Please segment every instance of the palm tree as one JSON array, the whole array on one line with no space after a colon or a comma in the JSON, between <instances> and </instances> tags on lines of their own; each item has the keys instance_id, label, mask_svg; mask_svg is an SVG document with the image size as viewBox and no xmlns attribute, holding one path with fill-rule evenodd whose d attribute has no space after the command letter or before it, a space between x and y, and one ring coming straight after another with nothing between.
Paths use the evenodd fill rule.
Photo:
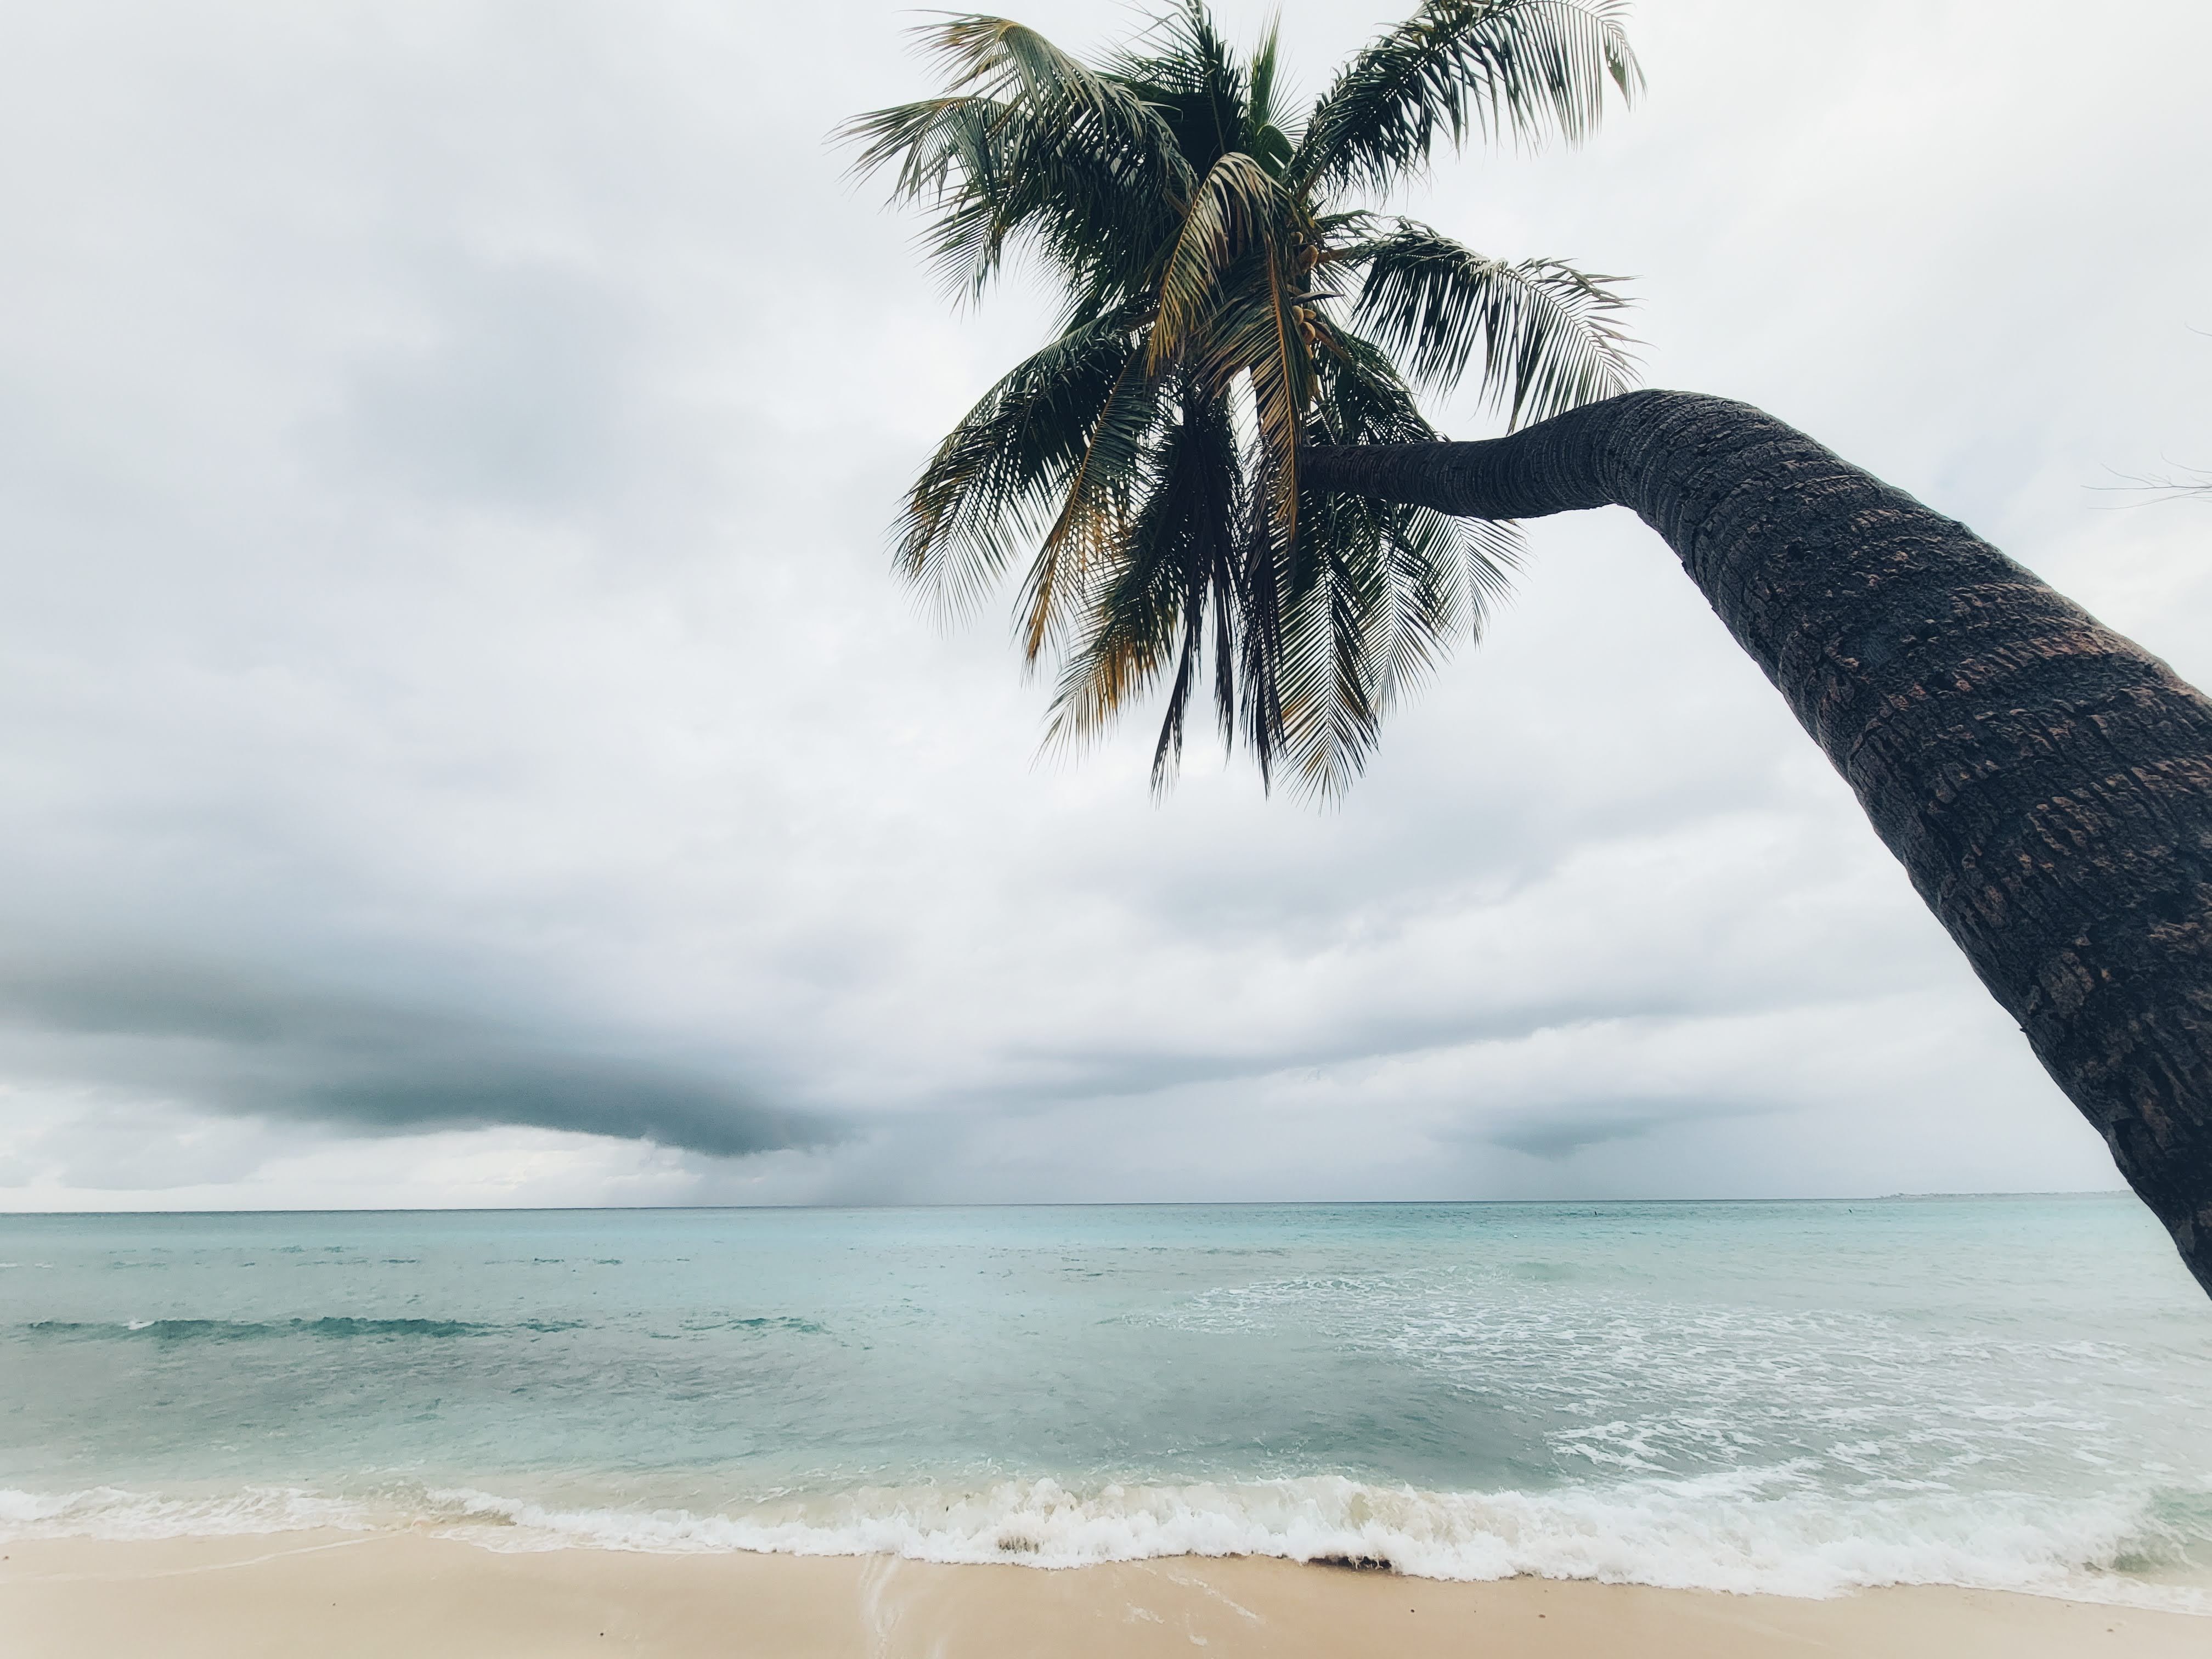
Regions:
<instances>
[{"instance_id":1,"label":"palm tree","mask_svg":"<svg viewBox=\"0 0 2212 1659\"><path fill-rule=\"evenodd\" d=\"M1231 50L1199 0L1188 0L1130 48L1093 68L1006 19L963 15L919 31L947 75L943 95L863 116L848 125L864 171L895 167L896 196L927 205L929 260L954 291L980 296L1012 252L1033 257L1061 295L1055 337L994 385L945 438L908 497L897 544L900 568L957 610L1027 557L1017 618L1024 659L1059 659L1049 738L1080 743L1165 682L1153 781L1164 786L1179 760L1191 698L1207 680L1224 740L1243 737L1267 779L1283 763L1300 785L1334 793L1357 775L1384 712L1455 635L1474 631L1512 556L1510 531L1407 506L1309 490L1299 477L1300 446L1432 440L1410 387L1448 388L1470 372L1518 425L1625 389L1632 382L1613 281L1545 258L1506 264L1412 221L1361 207L1468 137L1579 137L1596 123L1608 93L1638 84L1613 0L1433 0L1349 62L1300 119L1286 109L1272 28L1247 58Z\"/></svg>"},{"instance_id":2,"label":"palm tree","mask_svg":"<svg viewBox=\"0 0 2212 1659\"><path fill-rule=\"evenodd\" d=\"M1625 373L1611 289L1549 261L1506 268L1402 221L1389 225L1328 199L1334 189L1382 184L1469 132L1581 133L1636 76L1610 7L1594 0L1436 0L1349 64L1297 131L1274 125L1273 41L1240 70L1194 8L1173 19L1149 54L1088 71L1011 25L964 18L939 35L958 76L951 96L864 118L870 165L900 159L902 190L939 205L932 245L941 264L980 287L1012 239L1026 234L1070 294L1063 336L994 389L939 450L909 501L900 548L904 568L957 602L1004 571L1017 541L1039 542L1024 593L1026 650L1063 643L1055 731L1080 736L1172 669L1158 776L1172 763L1199 659L1211 658L1220 717L1268 764L1279 750L1305 782L1338 788L1358 769L1383 708L1499 578L1505 548L1479 527L1570 510L1626 505L1651 525L1847 781L1918 890L2212 1294L2212 701L1973 534L1754 408L1697 393L1618 391ZM1476 444L1434 440L1414 410L1407 381L1449 382L1481 345L1483 385L1504 396L1519 430Z\"/></svg>"},{"instance_id":3,"label":"palm tree","mask_svg":"<svg viewBox=\"0 0 2212 1659\"><path fill-rule=\"evenodd\" d=\"M1978 537L1753 407L1702 395L1646 390L1601 401L1489 442L1310 447L1302 457L1306 486L1451 514L1518 519L1609 505L1629 506L1665 538L1707 599L1855 791L1874 826L2056 1082L2106 1140L2119 1170L2163 1223L2197 1281L2212 1294L2212 700Z\"/></svg>"}]
</instances>

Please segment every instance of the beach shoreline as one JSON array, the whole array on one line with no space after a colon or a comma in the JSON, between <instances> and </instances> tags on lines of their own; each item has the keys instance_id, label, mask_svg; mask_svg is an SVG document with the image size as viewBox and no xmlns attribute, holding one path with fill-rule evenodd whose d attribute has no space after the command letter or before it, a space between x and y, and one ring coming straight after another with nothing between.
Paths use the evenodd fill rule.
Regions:
<instances>
[{"instance_id":1,"label":"beach shoreline","mask_svg":"<svg viewBox=\"0 0 2212 1659\"><path fill-rule=\"evenodd\" d=\"M409 1654L414 1659L561 1659L561 1656L641 1653L673 1659L749 1654L812 1659L1052 1656L1125 1659L1172 1653L1324 1659L1386 1650L1412 1659L1484 1653L1587 1659L1632 1652L1640 1659L1741 1659L1776 1654L2059 1659L2091 1651L2149 1659L2201 1655L2212 1636L2207 1618L1993 1591L1917 1587L1876 1589L1825 1601L1533 1578L1462 1583L1255 1558L1170 1558L1062 1569L923 1563L893 1557L651 1553L586 1548L505 1552L428 1534L314 1532L154 1540L16 1539L0 1545L0 1621L9 1659L160 1653L168 1659Z\"/></svg>"}]
</instances>

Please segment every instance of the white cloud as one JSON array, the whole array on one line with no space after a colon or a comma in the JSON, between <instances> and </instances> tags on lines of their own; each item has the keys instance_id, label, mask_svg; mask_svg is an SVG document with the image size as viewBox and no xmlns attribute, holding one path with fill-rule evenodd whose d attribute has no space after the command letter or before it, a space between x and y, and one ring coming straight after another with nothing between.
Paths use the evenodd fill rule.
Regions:
<instances>
[{"instance_id":1,"label":"white cloud","mask_svg":"<svg viewBox=\"0 0 2212 1659\"><path fill-rule=\"evenodd\" d=\"M1034 763L1042 695L1020 684L996 614L945 636L886 574L883 532L927 445L1039 324L1033 295L956 315L913 266L907 222L844 183L823 135L848 112L922 89L890 5L758 9L112 3L27 17L0 76L11 304L0 316L0 447L9 603L0 616L0 1203L19 1206L1796 1193L2111 1183L2110 1168L1874 841L1844 790L1649 533L1620 513L1532 526L1530 570L1486 644L1401 714L1348 805L1319 815L1200 759L1164 807L1146 801L1141 731L1076 767ZM1980 529L2202 682L2212 679L2202 508L2115 509L2105 472L2212 456L2203 400L2206 147L2189 77L2212 22L2178 2L2096 33L2061 6L1765 8L1682 0L1635 16L1652 94L1583 151L1447 163L1409 205L1485 247L1636 272L1652 380L1749 397ZM1307 86L1396 8L1297 7L1285 24ZM720 1114L754 1145L841 1128L836 1144L734 1159L572 1131L587 1121L719 1145L682 1113ZM1131 14L1066 0L1029 13L1079 45L1115 39Z\"/></svg>"}]
</instances>

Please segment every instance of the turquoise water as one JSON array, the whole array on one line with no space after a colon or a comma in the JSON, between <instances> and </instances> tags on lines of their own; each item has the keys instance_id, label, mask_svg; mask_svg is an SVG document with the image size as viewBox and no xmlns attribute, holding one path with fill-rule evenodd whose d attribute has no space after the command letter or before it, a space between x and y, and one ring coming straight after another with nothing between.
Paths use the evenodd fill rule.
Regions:
<instances>
[{"instance_id":1,"label":"turquoise water","mask_svg":"<svg viewBox=\"0 0 2212 1659\"><path fill-rule=\"evenodd\" d=\"M1528 1573L1818 1595L1875 1583L1954 1582L2212 1609L2212 1310L2131 1199L2094 1196L1827 1203L1206 1206L0 1217L0 1532L164 1533L430 1525L489 1546L860 1551L1054 1565L1188 1551L1370 1559L1433 1577Z\"/></svg>"}]
</instances>

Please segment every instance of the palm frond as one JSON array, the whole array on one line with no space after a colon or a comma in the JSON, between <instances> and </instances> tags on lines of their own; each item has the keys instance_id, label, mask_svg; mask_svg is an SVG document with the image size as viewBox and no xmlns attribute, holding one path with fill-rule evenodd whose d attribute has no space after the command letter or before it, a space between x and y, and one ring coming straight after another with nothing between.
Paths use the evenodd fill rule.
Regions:
<instances>
[{"instance_id":1,"label":"palm frond","mask_svg":"<svg viewBox=\"0 0 2212 1659\"><path fill-rule=\"evenodd\" d=\"M1584 273L1557 259L1533 259L1510 264L1477 252L1420 224L1401 219L1387 235L1345 250L1343 258L1365 263L1366 274L1354 307L1354 322L1370 331L1386 352L1405 357L1412 378L1443 390L1457 383L1480 353L1484 398L1506 404L1514 426L1629 390L1635 377L1629 338L1616 319L1628 302L1613 286L1620 278Z\"/></svg>"},{"instance_id":2,"label":"palm frond","mask_svg":"<svg viewBox=\"0 0 2212 1659\"><path fill-rule=\"evenodd\" d=\"M1263 160L1270 159L1261 153L1264 141L1260 137L1277 126L1276 95L1279 69L1280 9L1269 15L1250 62L1248 121L1248 146ZM1287 146L1277 160L1287 160L1290 152Z\"/></svg>"},{"instance_id":3,"label":"palm frond","mask_svg":"<svg viewBox=\"0 0 2212 1659\"><path fill-rule=\"evenodd\" d=\"M1155 108L1125 82L1082 64L1033 30L994 16L959 15L917 31L951 76L951 88L940 97L866 113L839 128L835 139L860 147L853 170L863 177L895 166L893 199L920 202L936 212L924 239L929 261L953 289L978 295L1000 269L1010 242L1025 237L1073 283L1126 299L1148 275L1149 251L1195 185L1196 174ZM1133 240L1146 252L1131 259Z\"/></svg>"},{"instance_id":4,"label":"palm frond","mask_svg":"<svg viewBox=\"0 0 2212 1659\"><path fill-rule=\"evenodd\" d=\"M1216 161L1194 195L1169 256L1159 284L1160 304L1147 348L1147 372L1158 374L1182 357L1194 328L1212 309L1222 276L1255 244L1265 245L1279 218L1282 205L1275 183L1252 156L1232 150Z\"/></svg>"},{"instance_id":5,"label":"palm frond","mask_svg":"<svg viewBox=\"0 0 2212 1659\"><path fill-rule=\"evenodd\" d=\"M913 32L947 71L949 88L1024 104L1032 109L1078 112L1097 122L1103 132L1147 153L1158 143L1158 116L1121 78L1092 70L1033 29L1011 20L986 15L962 14L919 27ZM1158 158L1171 167L1181 157L1164 151Z\"/></svg>"},{"instance_id":6,"label":"palm frond","mask_svg":"<svg viewBox=\"0 0 2212 1659\"><path fill-rule=\"evenodd\" d=\"M1289 172L1293 180L1313 186L1360 185L1380 190L1425 168L1437 143L1510 135L1533 143L1553 133L1577 141L1597 125L1609 88L1629 98L1641 86L1641 74L1621 28L1622 0L1427 0L1414 15L1355 57L1316 105Z\"/></svg>"},{"instance_id":7,"label":"palm frond","mask_svg":"<svg viewBox=\"0 0 2212 1659\"><path fill-rule=\"evenodd\" d=\"M893 201L926 200L945 191L957 161L981 152L989 142L993 125L1012 112L1000 100L968 94L949 94L865 112L841 125L832 134L832 142L860 146L851 169L855 175L868 176L896 163L892 197Z\"/></svg>"},{"instance_id":8,"label":"palm frond","mask_svg":"<svg viewBox=\"0 0 2212 1659\"><path fill-rule=\"evenodd\" d=\"M1209 650L1215 661L1217 700L1224 725L1232 717L1233 674L1228 675L1237 607L1235 563L1243 495L1235 439L1225 410L1204 397L1191 397L1148 456L1144 500L1113 566L1100 572L1087 610L1085 639L1066 664L1047 732L1048 746L1078 746L1097 738L1120 710L1148 692L1171 663L1174 668L1154 756L1153 786L1164 788L1182 754L1188 711Z\"/></svg>"},{"instance_id":9,"label":"palm frond","mask_svg":"<svg viewBox=\"0 0 2212 1659\"><path fill-rule=\"evenodd\" d=\"M1142 372L1142 355L1132 350L1117 374L1084 444L1082 453L1065 481L1063 503L1024 580L1018 632L1024 663L1034 664L1048 641L1057 637L1073 598L1081 592L1094 572L1113 560L1129 521L1132 496L1148 443L1162 415L1162 387Z\"/></svg>"},{"instance_id":10,"label":"palm frond","mask_svg":"<svg viewBox=\"0 0 2212 1659\"><path fill-rule=\"evenodd\" d=\"M1383 349L1352 331L1325 320L1321 330L1321 392L1317 415L1340 443L1408 443L1434 441L1442 437L1420 413L1411 392ZM1492 607L1507 593L1521 555L1518 530L1510 521L1455 519L1444 520L1451 537L1450 553L1466 595L1466 636L1479 641Z\"/></svg>"},{"instance_id":11,"label":"palm frond","mask_svg":"<svg viewBox=\"0 0 2212 1659\"><path fill-rule=\"evenodd\" d=\"M1316 317L1316 336L1318 393L1314 422L1335 444L1418 442L1435 441L1441 436L1419 411L1416 399L1389 356L1380 347L1323 313Z\"/></svg>"},{"instance_id":12,"label":"palm frond","mask_svg":"<svg viewBox=\"0 0 2212 1659\"><path fill-rule=\"evenodd\" d=\"M1255 485L1285 540L1295 539L1297 511L1296 455L1316 386L1312 356L1304 338L1299 299L1291 288L1279 239L1269 238L1251 252L1237 282L1224 284L1224 301L1206 325L1206 349L1195 367L1218 395L1226 396L1238 377L1248 377L1260 441Z\"/></svg>"},{"instance_id":13,"label":"palm frond","mask_svg":"<svg viewBox=\"0 0 2212 1659\"><path fill-rule=\"evenodd\" d=\"M1479 639L1491 606L1504 592L1516 561L1517 538L1511 525L1445 518L1427 509L1362 497L1310 493L1301 503L1297 550L1286 565L1280 677L1281 757L1295 787L1328 799L1340 795L1359 776L1389 711L1427 677L1456 639ZM1315 420L1339 442L1419 442L1437 438L1385 353L1372 342L1324 319L1316 329L1320 382Z\"/></svg>"},{"instance_id":14,"label":"palm frond","mask_svg":"<svg viewBox=\"0 0 2212 1659\"><path fill-rule=\"evenodd\" d=\"M1314 494L1302 506L1299 569L1283 628L1280 678L1280 745L1291 779L1300 790L1328 799L1340 795L1361 773L1387 714L1428 677L1456 641L1479 635L1484 614L1510 560L1510 531L1448 518L1429 509L1351 496Z\"/></svg>"},{"instance_id":15,"label":"palm frond","mask_svg":"<svg viewBox=\"0 0 2212 1659\"><path fill-rule=\"evenodd\" d=\"M1011 371L985 393L947 435L908 494L896 532L895 563L902 574L929 589L946 614L959 614L1005 572L1018 543L1040 537L1085 454L1115 389L1138 354L1143 307L1131 306L1071 330Z\"/></svg>"},{"instance_id":16,"label":"palm frond","mask_svg":"<svg viewBox=\"0 0 2212 1659\"><path fill-rule=\"evenodd\" d=\"M1064 130L1072 148L1093 149L1115 160L1125 173L1175 198L1186 198L1195 185L1197 173L1152 103L1124 77L1093 70L1032 29L1004 18L963 14L915 31L951 73L953 90L967 89L1020 105L1044 122Z\"/></svg>"},{"instance_id":17,"label":"palm frond","mask_svg":"<svg viewBox=\"0 0 2212 1659\"><path fill-rule=\"evenodd\" d=\"M1382 714L1368 671L1372 648L1370 635L1382 600L1373 551L1346 538L1338 498L1311 503L1316 510L1300 544L1300 581L1283 608L1279 675L1278 744L1298 788L1326 799L1339 795L1356 779L1376 741Z\"/></svg>"},{"instance_id":18,"label":"palm frond","mask_svg":"<svg viewBox=\"0 0 2212 1659\"><path fill-rule=\"evenodd\" d=\"M1114 73L1158 114L1194 166L1201 168L1217 156L1240 148L1250 97L1248 75L1200 0L1184 0L1160 16L1133 48L1115 59Z\"/></svg>"},{"instance_id":19,"label":"palm frond","mask_svg":"<svg viewBox=\"0 0 2212 1659\"><path fill-rule=\"evenodd\" d=\"M1249 486L1245 505L1245 530L1238 568L1239 631L1237 645L1236 722L1260 774L1263 790L1272 789L1276 758L1284 738L1283 670L1286 583L1297 544L1282 539L1279 518L1261 486Z\"/></svg>"}]
</instances>

